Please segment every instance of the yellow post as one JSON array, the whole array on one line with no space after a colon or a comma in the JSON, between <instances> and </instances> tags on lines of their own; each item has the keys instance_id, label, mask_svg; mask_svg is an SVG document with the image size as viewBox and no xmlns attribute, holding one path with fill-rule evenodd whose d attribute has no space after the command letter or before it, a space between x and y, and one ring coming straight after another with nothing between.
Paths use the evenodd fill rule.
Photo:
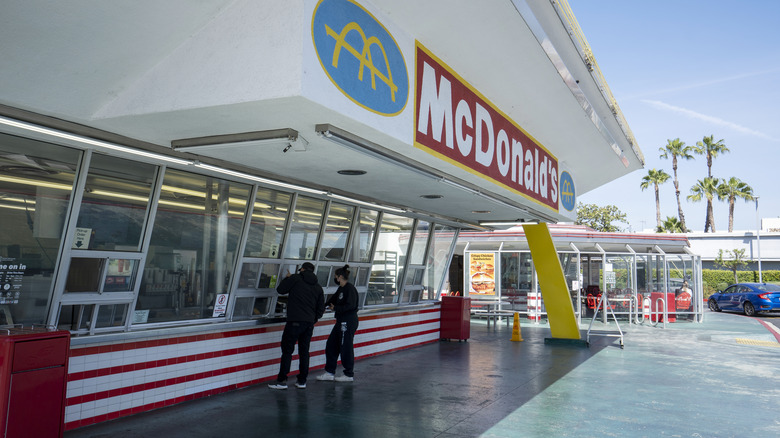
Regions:
<instances>
[{"instance_id":1,"label":"yellow post","mask_svg":"<svg viewBox=\"0 0 780 438\"><path fill-rule=\"evenodd\" d=\"M546 223L523 225L540 286L542 295L547 311L552 338L580 340L581 339L571 299L561 264Z\"/></svg>"},{"instance_id":2,"label":"yellow post","mask_svg":"<svg viewBox=\"0 0 780 438\"><path fill-rule=\"evenodd\" d=\"M511 341L516 341L521 342L523 341L521 333L521 329L519 319L519 314L520 313L516 312L514 314L514 318L512 334Z\"/></svg>"}]
</instances>

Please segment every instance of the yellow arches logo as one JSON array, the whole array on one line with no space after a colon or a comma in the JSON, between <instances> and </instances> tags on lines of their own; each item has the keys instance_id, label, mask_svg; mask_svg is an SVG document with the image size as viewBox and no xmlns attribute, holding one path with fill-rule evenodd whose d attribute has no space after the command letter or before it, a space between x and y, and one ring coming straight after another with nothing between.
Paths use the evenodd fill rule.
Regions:
<instances>
[{"instance_id":1,"label":"yellow arches logo","mask_svg":"<svg viewBox=\"0 0 780 438\"><path fill-rule=\"evenodd\" d=\"M344 27L339 34L325 24L327 34L335 39L336 45L333 54L332 66L338 69L338 63L342 47L344 48L354 56L360 63L358 78L362 82L365 67L371 70L371 83L372 89L376 90L376 77L378 76L390 89L392 101L395 101L395 95L399 88L392 82L392 71L389 66L386 52L380 40L375 36L367 38L360 26L356 22L351 22ZM384 65L387 66L387 76L380 71L374 66L371 54L371 45L377 45L382 54L384 59ZM363 47L362 52L358 52L353 46L346 42L346 35L353 30L359 34L363 42Z\"/></svg>"},{"instance_id":2,"label":"yellow arches logo","mask_svg":"<svg viewBox=\"0 0 780 438\"><path fill-rule=\"evenodd\" d=\"M337 88L354 102L363 107L379 114L391 116L399 114L404 108L408 100L409 88L408 74L403 56L397 44L386 28L359 4L348 0L321 0L315 9L312 21L312 33L314 45L322 68ZM371 77L370 81L364 80L367 70ZM348 52L351 56L344 56L344 51Z\"/></svg>"}]
</instances>

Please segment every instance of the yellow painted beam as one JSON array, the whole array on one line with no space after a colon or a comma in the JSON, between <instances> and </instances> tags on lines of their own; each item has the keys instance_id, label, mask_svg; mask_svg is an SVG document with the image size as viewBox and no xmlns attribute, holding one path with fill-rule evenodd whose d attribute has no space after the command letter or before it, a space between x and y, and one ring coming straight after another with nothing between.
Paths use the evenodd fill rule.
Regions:
<instances>
[{"instance_id":1,"label":"yellow painted beam","mask_svg":"<svg viewBox=\"0 0 780 438\"><path fill-rule=\"evenodd\" d=\"M523 225L537 275L542 297L544 301L553 338L570 339L580 339L580 333L569 291L561 264L546 223Z\"/></svg>"}]
</instances>

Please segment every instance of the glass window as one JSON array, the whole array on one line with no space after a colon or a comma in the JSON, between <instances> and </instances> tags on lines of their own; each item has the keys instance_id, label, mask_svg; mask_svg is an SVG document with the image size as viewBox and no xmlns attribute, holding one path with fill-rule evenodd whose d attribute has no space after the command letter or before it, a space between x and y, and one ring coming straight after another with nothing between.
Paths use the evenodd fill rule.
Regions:
<instances>
[{"instance_id":1,"label":"glass window","mask_svg":"<svg viewBox=\"0 0 780 438\"><path fill-rule=\"evenodd\" d=\"M73 258L70 265L65 290L66 293L75 292L98 292L105 260L98 258Z\"/></svg>"},{"instance_id":2,"label":"glass window","mask_svg":"<svg viewBox=\"0 0 780 438\"><path fill-rule=\"evenodd\" d=\"M4 290L0 291L0 304L7 306L10 312L4 318L7 323L28 325L45 323L51 297L53 274L60 248L64 226L75 177L75 172L82 153L72 149L0 133L0 219L0 283L5 285Z\"/></svg>"},{"instance_id":3,"label":"glass window","mask_svg":"<svg viewBox=\"0 0 780 438\"><path fill-rule=\"evenodd\" d=\"M285 243L284 256L286 258L292 259L313 260L315 255L314 251L317 245L317 241L324 215L326 201L298 195L296 202L289 234Z\"/></svg>"},{"instance_id":4,"label":"glass window","mask_svg":"<svg viewBox=\"0 0 780 438\"><path fill-rule=\"evenodd\" d=\"M358 226L353 236L350 252L349 260L352 262L370 262L370 252L373 242L378 221L378 212L361 208L359 211Z\"/></svg>"},{"instance_id":5,"label":"glass window","mask_svg":"<svg viewBox=\"0 0 780 438\"><path fill-rule=\"evenodd\" d=\"M73 245L77 249L86 249L139 251L143 229L147 214L147 207L157 168L155 166L107 156L99 154L93 154L82 199L77 225L77 238ZM78 236L89 236L80 240Z\"/></svg>"},{"instance_id":6,"label":"glass window","mask_svg":"<svg viewBox=\"0 0 780 438\"><path fill-rule=\"evenodd\" d=\"M316 274L319 284L324 287L333 286L334 284L331 274L332 266L325 266L321 265L316 268Z\"/></svg>"},{"instance_id":7,"label":"glass window","mask_svg":"<svg viewBox=\"0 0 780 438\"><path fill-rule=\"evenodd\" d=\"M262 269L260 272L259 284L258 282L257 288L262 289L276 289L279 272L280 264L276 263L267 263L262 265Z\"/></svg>"},{"instance_id":8,"label":"glass window","mask_svg":"<svg viewBox=\"0 0 780 438\"><path fill-rule=\"evenodd\" d=\"M238 289L247 288L257 288L259 280L260 275L260 271L262 264L258 263L244 263L242 267L241 273L239 277L238 284Z\"/></svg>"},{"instance_id":9,"label":"glass window","mask_svg":"<svg viewBox=\"0 0 780 438\"><path fill-rule=\"evenodd\" d=\"M361 267L357 269L357 274L354 275L356 280L354 284L357 287L363 287L367 286L369 276L370 268L366 267Z\"/></svg>"},{"instance_id":10,"label":"glass window","mask_svg":"<svg viewBox=\"0 0 780 438\"><path fill-rule=\"evenodd\" d=\"M147 323L195 319L212 317L214 303L218 294L226 294L250 193L250 186L216 178L174 170L167 170L164 178L138 300L136 310L148 310Z\"/></svg>"},{"instance_id":11,"label":"glass window","mask_svg":"<svg viewBox=\"0 0 780 438\"><path fill-rule=\"evenodd\" d=\"M291 200L291 194L263 188L258 188L250 227L244 254L245 257L280 258L279 250L282 240Z\"/></svg>"},{"instance_id":12,"label":"glass window","mask_svg":"<svg viewBox=\"0 0 780 438\"><path fill-rule=\"evenodd\" d=\"M85 332L91 329L91 321L94 308L93 304L78 304L74 305L65 305L61 307L59 319L57 326L58 330L80 331Z\"/></svg>"},{"instance_id":13,"label":"glass window","mask_svg":"<svg viewBox=\"0 0 780 438\"><path fill-rule=\"evenodd\" d=\"M441 225L435 225L434 230L430 253L426 265L426 270L423 279L424 290L420 299L425 300L437 300L439 291L436 290L441 284L447 273L446 270L449 264L451 253L450 253L457 235L457 229L452 227Z\"/></svg>"},{"instance_id":14,"label":"glass window","mask_svg":"<svg viewBox=\"0 0 780 438\"><path fill-rule=\"evenodd\" d=\"M124 328L127 314L128 304L123 304L99 305L98 312L95 324L95 329L106 328Z\"/></svg>"},{"instance_id":15,"label":"glass window","mask_svg":"<svg viewBox=\"0 0 780 438\"><path fill-rule=\"evenodd\" d=\"M428 240L430 223L425 221L418 221L416 229L410 257L410 264L417 265L425 264L425 252L427 248L427 244Z\"/></svg>"},{"instance_id":16,"label":"glass window","mask_svg":"<svg viewBox=\"0 0 780 438\"><path fill-rule=\"evenodd\" d=\"M345 252L347 240L355 209L354 207L335 203L331 203L322 242L319 259L329 261L343 261L345 258Z\"/></svg>"},{"instance_id":17,"label":"glass window","mask_svg":"<svg viewBox=\"0 0 780 438\"><path fill-rule=\"evenodd\" d=\"M399 279L403 279L403 267L405 263L414 219L385 213L382 218L369 284L366 305L398 302L398 293Z\"/></svg>"},{"instance_id":18,"label":"glass window","mask_svg":"<svg viewBox=\"0 0 780 438\"><path fill-rule=\"evenodd\" d=\"M233 315L233 320L246 320L255 317L265 316L269 314L271 298L264 296L262 297L240 297L236 299Z\"/></svg>"},{"instance_id":19,"label":"glass window","mask_svg":"<svg viewBox=\"0 0 780 438\"><path fill-rule=\"evenodd\" d=\"M71 259L64 293L93 292L130 292L134 291L135 277L139 261L134 259L104 258L80 258L76 257Z\"/></svg>"}]
</instances>

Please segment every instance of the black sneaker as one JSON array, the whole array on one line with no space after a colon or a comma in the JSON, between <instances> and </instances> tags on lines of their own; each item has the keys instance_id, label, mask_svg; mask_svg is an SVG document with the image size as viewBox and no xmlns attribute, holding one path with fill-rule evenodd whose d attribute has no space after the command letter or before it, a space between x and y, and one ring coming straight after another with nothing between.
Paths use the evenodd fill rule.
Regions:
<instances>
[{"instance_id":1,"label":"black sneaker","mask_svg":"<svg viewBox=\"0 0 780 438\"><path fill-rule=\"evenodd\" d=\"M269 389L282 390L286 390L287 386L286 382L277 382L279 381L272 383L268 384Z\"/></svg>"},{"instance_id":2,"label":"black sneaker","mask_svg":"<svg viewBox=\"0 0 780 438\"><path fill-rule=\"evenodd\" d=\"M302 382L296 382L295 385L296 388L300 389L304 389L306 388L306 384L305 382L301 383Z\"/></svg>"}]
</instances>

